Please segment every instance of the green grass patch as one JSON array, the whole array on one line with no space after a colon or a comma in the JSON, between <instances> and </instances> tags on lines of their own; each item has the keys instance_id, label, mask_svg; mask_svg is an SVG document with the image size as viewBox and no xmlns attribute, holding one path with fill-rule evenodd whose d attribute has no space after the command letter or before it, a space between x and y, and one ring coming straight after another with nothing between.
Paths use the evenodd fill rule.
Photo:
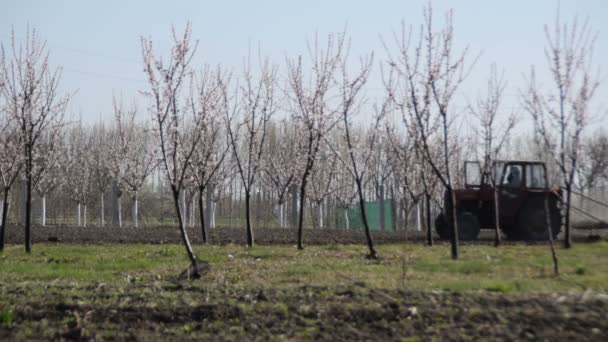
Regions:
<instances>
[{"instance_id":1,"label":"green grass patch","mask_svg":"<svg viewBox=\"0 0 608 342\"><path fill-rule=\"evenodd\" d=\"M508 245L497 248L490 246L462 246L460 260L451 260L447 244L430 247L412 244L381 245L377 247L381 261L365 260L366 247L358 245L307 246L302 252L291 246L257 246L250 249L240 246L195 246L196 256L211 263L211 271L202 281L220 286L264 287L292 287L305 285L330 287L357 284L380 289L431 289L465 291L485 291L505 293L538 292L581 292L587 290L606 292L608 288L608 264L604 261L608 252L608 243L604 241L590 244L577 244L571 249L558 248L561 276L553 276L551 257L547 246ZM61 245L39 244L34 246L32 254L26 254L21 246L8 246L0 257L0 284L17 284L22 282L61 283L77 282L84 286L110 282L120 284L125 284L172 279L189 265L183 247L179 245L120 244L114 245Z\"/></svg>"}]
</instances>

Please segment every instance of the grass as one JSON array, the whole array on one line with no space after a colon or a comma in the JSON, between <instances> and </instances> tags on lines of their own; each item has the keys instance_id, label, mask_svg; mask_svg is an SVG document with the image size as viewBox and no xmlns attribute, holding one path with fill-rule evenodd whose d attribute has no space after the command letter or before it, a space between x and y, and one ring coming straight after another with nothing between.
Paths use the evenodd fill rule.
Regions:
<instances>
[{"instance_id":1,"label":"grass","mask_svg":"<svg viewBox=\"0 0 608 342\"><path fill-rule=\"evenodd\" d=\"M233 287L285 288L305 285L330 287L360 283L372 288L471 291L482 291L506 293L539 292L581 292L585 291L608 292L608 265L605 261L608 251L608 241L589 244L579 244L568 250L558 248L561 276L554 278L548 246L509 245L497 248L490 246L462 246L460 260L451 260L448 245L429 247L412 244L381 245L377 248L382 260L374 261L365 259L366 248L356 245L309 246L301 252L291 246L260 246L249 249L239 246L196 246L195 251L199 258L211 262L211 271L201 282ZM56 284L76 282L81 285L102 283L123 284L138 282L151 282L172 278L188 265L183 248L178 245L119 244L115 245L51 245L36 244L31 255L24 254L22 246L8 246L0 256L0 284L37 283L50 283Z\"/></svg>"}]
</instances>

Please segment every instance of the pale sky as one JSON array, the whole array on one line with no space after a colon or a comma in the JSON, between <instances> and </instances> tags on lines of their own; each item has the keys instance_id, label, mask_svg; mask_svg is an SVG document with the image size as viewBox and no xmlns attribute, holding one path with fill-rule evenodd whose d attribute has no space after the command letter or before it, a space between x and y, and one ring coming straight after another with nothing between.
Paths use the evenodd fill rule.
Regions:
<instances>
[{"instance_id":1,"label":"pale sky","mask_svg":"<svg viewBox=\"0 0 608 342\"><path fill-rule=\"evenodd\" d=\"M239 69L250 45L261 46L263 53L282 65L286 57L305 53L307 39L343 30L346 24L352 41L351 57L374 49L377 63L383 58L383 48L379 37L388 37L403 21L416 27L422 22L422 9L426 1L386 0L367 1L359 0L314 0L298 1L278 0L238 1L234 0L214 1L84 1L66 0L60 1L9 0L0 2L0 43L8 44L13 25L18 39L24 36L27 25L38 30L50 47L52 64L64 66L63 87L66 91L78 91L69 109L72 114L81 114L86 123L111 118L112 96L121 94L127 99L138 98L138 90L146 89L140 51L140 35L151 37L160 53L166 55L172 24L180 31L188 20L192 22L193 37L200 40L195 65L222 63L225 67ZM472 51L481 55L468 81L455 101L457 107L463 107L481 91L491 63L495 62L505 73L508 85L503 111L520 110L518 94L523 85L523 75L529 71L531 65L535 65L542 80L548 85L543 49L544 41L543 24L553 24L558 4L557 0L534 0L492 1L472 0L450 1L432 1L439 28L441 16L449 7L454 9L455 39L458 47L469 45ZM569 21L575 15L589 18L591 26L599 32L595 53L595 61L605 72L608 68L608 3L604 0L561 0L561 17ZM608 86L606 81L599 90L592 108L607 111ZM380 91L379 84L369 90L370 97Z\"/></svg>"}]
</instances>

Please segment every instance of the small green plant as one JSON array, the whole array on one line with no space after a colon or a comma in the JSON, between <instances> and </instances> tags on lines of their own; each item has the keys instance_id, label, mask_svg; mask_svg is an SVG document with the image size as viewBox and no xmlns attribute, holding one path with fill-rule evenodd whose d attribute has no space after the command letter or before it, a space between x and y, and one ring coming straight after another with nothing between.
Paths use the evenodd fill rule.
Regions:
<instances>
[{"instance_id":1,"label":"small green plant","mask_svg":"<svg viewBox=\"0 0 608 342\"><path fill-rule=\"evenodd\" d=\"M14 320L14 316L13 312L9 309L2 309L4 310L0 310L0 326L9 326L13 324Z\"/></svg>"},{"instance_id":2,"label":"small green plant","mask_svg":"<svg viewBox=\"0 0 608 342\"><path fill-rule=\"evenodd\" d=\"M508 293L513 291L513 287L511 284L505 283L496 283L485 286L484 289L491 292Z\"/></svg>"},{"instance_id":3,"label":"small green plant","mask_svg":"<svg viewBox=\"0 0 608 342\"><path fill-rule=\"evenodd\" d=\"M587 272L586 267L583 265L577 265L575 269L575 274L580 275L585 275Z\"/></svg>"}]
</instances>

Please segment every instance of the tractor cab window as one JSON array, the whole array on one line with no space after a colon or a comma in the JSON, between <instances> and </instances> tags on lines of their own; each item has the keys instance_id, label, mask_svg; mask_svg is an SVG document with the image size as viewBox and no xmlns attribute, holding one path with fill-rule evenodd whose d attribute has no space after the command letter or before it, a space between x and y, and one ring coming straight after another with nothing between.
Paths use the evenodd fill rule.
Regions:
<instances>
[{"instance_id":1,"label":"tractor cab window","mask_svg":"<svg viewBox=\"0 0 608 342\"><path fill-rule=\"evenodd\" d=\"M507 165L503 179L502 184L503 186L513 188L519 188L521 185L523 173L522 170L522 165L515 165Z\"/></svg>"},{"instance_id":2,"label":"tractor cab window","mask_svg":"<svg viewBox=\"0 0 608 342\"><path fill-rule=\"evenodd\" d=\"M531 164L526 166L526 186L529 188L538 188L545 189L547 185L545 181L545 170L542 164Z\"/></svg>"},{"instance_id":3,"label":"tractor cab window","mask_svg":"<svg viewBox=\"0 0 608 342\"><path fill-rule=\"evenodd\" d=\"M481 172L481 168L479 162L470 161L466 161L464 165L465 165L465 186L468 188L474 187L478 187L481 185L482 177Z\"/></svg>"}]
</instances>

